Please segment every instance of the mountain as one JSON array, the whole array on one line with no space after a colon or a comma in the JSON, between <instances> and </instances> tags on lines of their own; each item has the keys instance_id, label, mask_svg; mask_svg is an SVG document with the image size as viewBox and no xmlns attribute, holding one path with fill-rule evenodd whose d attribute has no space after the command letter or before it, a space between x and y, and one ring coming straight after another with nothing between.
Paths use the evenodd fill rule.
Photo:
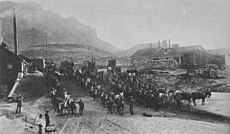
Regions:
<instances>
[{"instance_id":1,"label":"mountain","mask_svg":"<svg viewBox=\"0 0 230 134\"><path fill-rule=\"evenodd\" d=\"M92 57L98 61L107 57L111 56L112 54L108 52L91 46L76 44L49 44L47 47L47 53L48 61L52 60L59 66L63 60L68 60L68 62L71 58L73 60L75 64L81 64L86 60L90 60ZM41 57L45 58L46 56L46 46L42 46L40 45L38 46L33 46L29 49L27 49L21 50L21 54L24 56L31 58L31 59L35 57ZM106 60L102 61L105 62L105 61Z\"/></svg>"},{"instance_id":2,"label":"mountain","mask_svg":"<svg viewBox=\"0 0 230 134\"><path fill-rule=\"evenodd\" d=\"M121 51L115 53L116 56L119 57L129 57L133 55L136 51L140 49L144 49L154 47L158 47L158 43L141 43L143 44L139 44L135 45L132 47L128 49Z\"/></svg>"},{"instance_id":3,"label":"mountain","mask_svg":"<svg viewBox=\"0 0 230 134\"><path fill-rule=\"evenodd\" d=\"M106 51L113 52L122 50L98 38L97 35L96 30L87 25L80 23L77 19L73 17L63 18L61 15L48 10L43 10L40 5L34 2L30 2L20 3L12 2L6 1L8 2L0 2L0 16L2 24L2 36L4 37L3 41L9 44L9 48L13 50L13 26L12 24L13 8L15 8L17 19L18 42L20 50L29 49L34 46L44 45L46 42L46 35L47 37L48 44L78 44L90 46Z\"/></svg>"}]
</instances>

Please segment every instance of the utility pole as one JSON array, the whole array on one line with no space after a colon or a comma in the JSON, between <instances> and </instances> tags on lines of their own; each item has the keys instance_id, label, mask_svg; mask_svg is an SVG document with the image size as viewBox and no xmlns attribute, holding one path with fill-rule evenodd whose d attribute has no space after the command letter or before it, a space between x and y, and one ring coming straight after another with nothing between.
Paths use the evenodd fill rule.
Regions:
<instances>
[{"instance_id":1,"label":"utility pole","mask_svg":"<svg viewBox=\"0 0 230 134\"><path fill-rule=\"evenodd\" d=\"M0 45L2 45L3 38L2 35L2 26L1 17L0 20Z\"/></svg>"},{"instance_id":2,"label":"utility pole","mask_svg":"<svg viewBox=\"0 0 230 134\"><path fill-rule=\"evenodd\" d=\"M46 36L46 62L47 60L47 44L48 46L47 41L47 32L45 38Z\"/></svg>"},{"instance_id":3,"label":"utility pole","mask_svg":"<svg viewBox=\"0 0 230 134\"><path fill-rule=\"evenodd\" d=\"M18 55L19 53L18 52L18 48L17 35L17 30L16 17L15 8L12 10L14 11L13 14L13 23L14 37L14 44L15 54Z\"/></svg>"}]
</instances>

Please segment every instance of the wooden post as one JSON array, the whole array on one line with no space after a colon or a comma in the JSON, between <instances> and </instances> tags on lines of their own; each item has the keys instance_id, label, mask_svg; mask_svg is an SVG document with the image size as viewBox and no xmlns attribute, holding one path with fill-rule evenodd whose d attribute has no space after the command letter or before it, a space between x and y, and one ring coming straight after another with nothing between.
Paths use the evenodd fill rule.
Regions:
<instances>
[{"instance_id":1,"label":"wooden post","mask_svg":"<svg viewBox=\"0 0 230 134\"><path fill-rule=\"evenodd\" d=\"M13 19L13 23L14 37L14 44L15 50L15 54L18 55L18 50L17 37L17 30L16 19L15 8L14 10Z\"/></svg>"}]
</instances>

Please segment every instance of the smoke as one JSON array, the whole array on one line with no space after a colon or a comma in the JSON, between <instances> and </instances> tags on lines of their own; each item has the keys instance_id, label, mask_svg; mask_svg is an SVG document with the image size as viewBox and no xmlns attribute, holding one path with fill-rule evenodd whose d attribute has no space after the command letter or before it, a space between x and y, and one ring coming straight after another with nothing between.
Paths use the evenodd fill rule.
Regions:
<instances>
[{"instance_id":1,"label":"smoke","mask_svg":"<svg viewBox=\"0 0 230 134\"><path fill-rule=\"evenodd\" d=\"M9 17L9 16L13 16L13 10L11 9L7 9L9 10L1 11L0 14L0 18Z\"/></svg>"}]
</instances>

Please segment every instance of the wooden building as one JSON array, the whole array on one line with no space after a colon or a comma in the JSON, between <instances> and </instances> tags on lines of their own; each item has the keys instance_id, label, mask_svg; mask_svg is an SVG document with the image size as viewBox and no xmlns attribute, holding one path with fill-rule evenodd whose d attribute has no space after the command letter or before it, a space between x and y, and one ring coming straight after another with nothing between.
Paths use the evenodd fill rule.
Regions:
<instances>
[{"instance_id":1,"label":"wooden building","mask_svg":"<svg viewBox=\"0 0 230 134\"><path fill-rule=\"evenodd\" d=\"M210 61L211 55L207 53L205 49L202 47L198 45L195 46L176 47L170 48L156 48L139 50L131 57L132 61L131 65L132 63L135 67L138 63L140 67L140 65L145 64L150 68L178 68L191 69L195 69L210 63Z\"/></svg>"},{"instance_id":2,"label":"wooden building","mask_svg":"<svg viewBox=\"0 0 230 134\"><path fill-rule=\"evenodd\" d=\"M116 59L112 58L108 60L108 68L109 66L112 70L116 68Z\"/></svg>"},{"instance_id":3,"label":"wooden building","mask_svg":"<svg viewBox=\"0 0 230 134\"><path fill-rule=\"evenodd\" d=\"M195 45L197 46L192 46L178 47L172 48L162 49L157 53L154 56L155 59L163 59L167 60L172 59L170 60L175 60L180 68L190 68L192 69L199 68L199 66L203 66L210 63L210 61L211 55L207 53L205 49L199 45Z\"/></svg>"},{"instance_id":4,"label":"wooden building","mask_svg":"<svg viewBox=\"0 0 230 134\"><path fill-rule=\"evenodd\" d=\"M26 62L22 59L19 57L14 53L7 49L9 48L7 46L3 41L1 46L0 44L0 96L4 96L8 94L12 88L15 82L15 81L18 77L22 77L24 71L25 72L26 70Z\"/></svg>"},{"instance_id":5,"label":"wooden building","mask_svg":"<svg viewBox=\"0 0 230 134\"><path fill-rule=\"evenodd\" d=\"M215 64L220 67L227 65L229 68L230 66L230 54L229 49L208 49L207 52L211 54L211 56L212 54L214 58L211 60L211 64Z\"/></svg>"},{"instance_id":6,"label":"wooden building","mask_svg":"<svg viewBox=\"0 0 230 134\"><path fill-rule=\"evenodd\" d=\"M131 57L131 64L140 63L138 62L143 62L153 57L156 53L162 49L164 48L148 48L146 49L141 49L135 52Z\"/></svg>"}]
</instances>

